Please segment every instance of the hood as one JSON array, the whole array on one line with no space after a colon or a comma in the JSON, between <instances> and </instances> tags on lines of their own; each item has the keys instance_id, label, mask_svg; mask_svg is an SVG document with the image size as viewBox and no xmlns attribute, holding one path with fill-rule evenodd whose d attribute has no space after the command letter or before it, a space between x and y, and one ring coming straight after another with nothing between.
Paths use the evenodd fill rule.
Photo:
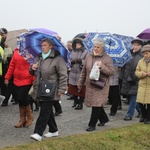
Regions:
<instances>
[{"instance_id":1,"label":"hood","mask_svg":"<svg viewBox=\"0 0 150 150\"><path fill-rule=\"evenodd\" d=\"M84 39L77 37L73 39L72 42L72 48L75 50L76 43L80 43L82 46L82 50L84 48L83 41Z\"/></svg>"}]
</instances>

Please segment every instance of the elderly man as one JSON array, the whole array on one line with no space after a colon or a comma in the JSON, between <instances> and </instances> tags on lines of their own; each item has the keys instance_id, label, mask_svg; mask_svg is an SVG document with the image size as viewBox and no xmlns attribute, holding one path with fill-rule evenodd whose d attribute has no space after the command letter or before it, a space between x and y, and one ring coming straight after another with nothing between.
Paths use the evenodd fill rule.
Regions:
<instances>
[{"instance_id":1,"label":"elderly man","mask_svg":"<svg viewBox=\"0 0 150 150\"><path fill-rule=\"evenodd\" d=\"M123 78L121 90L121 93L128 96L129 98L129 105L128 110L124 118L125 122L126 121L132 120L132 116L133 118L135 107L140 115L140 110L139 106L136 102L137 91L138 87L138 79L135 75L136 65L137 67L138 62L143 56L142 52L141 54L141 50L143 43L143 41L139 39L135 39L130 43L132 43L133 49L132 48L131 53L133 58L125 65L125 68Z\"/></svg>"}]
</instances>

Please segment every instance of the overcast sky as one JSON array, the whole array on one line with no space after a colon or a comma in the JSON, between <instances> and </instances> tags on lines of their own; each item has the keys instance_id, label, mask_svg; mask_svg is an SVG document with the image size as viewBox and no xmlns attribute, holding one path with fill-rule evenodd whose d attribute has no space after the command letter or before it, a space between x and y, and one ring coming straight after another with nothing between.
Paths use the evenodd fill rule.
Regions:
<instances>
[{"instance_id":1,"label":"overcast sky","mask_svg":"<svg viewBox=\"0 0 150 150\"><path fill-rule=\"evenodd\" d=\"M150 0L2 0L0 6L1 4L1 27L5 27L9 30L25 29L36 28L36 27L49 29L58 32L61 37L63 42L65 42L72 39L76 34L86 32L107 32L121 34L135 37L146 28L150 28L150 21L149 17L150 13Z\"/></svg>"}]
</instances>

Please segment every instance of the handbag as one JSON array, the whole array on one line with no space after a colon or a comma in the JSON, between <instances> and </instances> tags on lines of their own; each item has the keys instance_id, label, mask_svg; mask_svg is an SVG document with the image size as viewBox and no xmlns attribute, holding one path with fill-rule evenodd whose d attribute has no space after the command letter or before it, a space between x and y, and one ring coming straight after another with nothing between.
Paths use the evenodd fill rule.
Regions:
<instances>
[{"instance_id":1,"label":"handbag","mask_svg":"<svg viewBox=\"0 0 150 150\"><path fill-rule=\"evenodd\" d=\"M101 78L98 80L91 80L91 84L96 87L102 89L103 89L106 83L107 82L103 79Z\"/></svg>"},{"instance_id":2,"label":"handbag","mask_svg":"<svg viewBox=\"0 0 150 150\"><path fill-rule=\"evenodd\" d=\"M40 61L40 66L39 73L40 81L38 93L37 97L40 99L44 100L53 101L55 96L55 93L57 82L53 83L55 82L49 82L49 81L42 78L41 69L41 63ZM50 65L52 61L51 59L50 63Z\"/></svg>"},{"instance_id":3,"label":"handbag","mask_svg":"<svg viewBox=\"0 0 150 150\"><path fill-rule=\"evenodd\" d=\"M45 100L54 100L56 87L56 83L49 82L46 80L41 79L39 88L38 97L39 98Z\"/></svg>"}]
</instances>

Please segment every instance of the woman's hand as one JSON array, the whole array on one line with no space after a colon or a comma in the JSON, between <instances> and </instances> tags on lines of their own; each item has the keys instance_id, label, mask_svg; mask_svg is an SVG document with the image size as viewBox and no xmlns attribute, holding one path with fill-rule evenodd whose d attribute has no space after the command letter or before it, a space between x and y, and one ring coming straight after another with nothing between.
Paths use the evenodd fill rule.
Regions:
<instances>
[{"instance_id":1,"label":"woman's hand","mask_svg":"<svg viewBox=\"0 0 150 150\"><path fill-rule=\"evenodd\" d=\"M147 74L150 78L150 72L149 72Z\"/></svg>"},{"instance_id":2,"label":"woman's hand","mask_svg":"<svg viewBox=\"0 0 150 150\"><path fill-rule=\"evenodd\" d=\"M38 67L38 61L37 63L32 65L32 70L36 70Z\"/></svg>"},{"instance_id":3,"label":"woman's hand","mask_svg":"<svg viewBox=\"0 0 150 150\"><path fill-rule=\"evenodd\" d=\"M80 92L82 88L82 86L78 86L78 92Z\"/></svg>"},{"instance_id":4,"label":"woman's hand","mask_svg":"<svg viewBox=\"0 0 150 150\"><path fill-rule=\"evenodd\" d=\"M100 69L102 66L102 61L97 61L97 65L99 66Z\"/></svg>"},{"instance_id":5,"label":"woman's hand","mask_svg":"<svg viewBox=\"0 0 150 150\"><path fill-rule=\"evenodd\" d=\"M63 94L60 92L58 92L57 96L58 95L60 98Z\"/></svg>"},{"instance_id":6,"label":"woman's hand","mask_svg":"<svg viewBox=\"0 0 150 150\"><path fill-rule=\"evenodd\" d=\"M142 72L142 76L145 77L149 74L145 72Z\"/></svg>"},{"instance_id":7,"label":"woman's hand","mask_svg":"<svg viewBox=\"0 0 150 150\"><path fill-rule=\"evenodd\" d=\"M4 82L7 86L9 84L9 80L5 79Z\"/></svg>"}]
</instances>

